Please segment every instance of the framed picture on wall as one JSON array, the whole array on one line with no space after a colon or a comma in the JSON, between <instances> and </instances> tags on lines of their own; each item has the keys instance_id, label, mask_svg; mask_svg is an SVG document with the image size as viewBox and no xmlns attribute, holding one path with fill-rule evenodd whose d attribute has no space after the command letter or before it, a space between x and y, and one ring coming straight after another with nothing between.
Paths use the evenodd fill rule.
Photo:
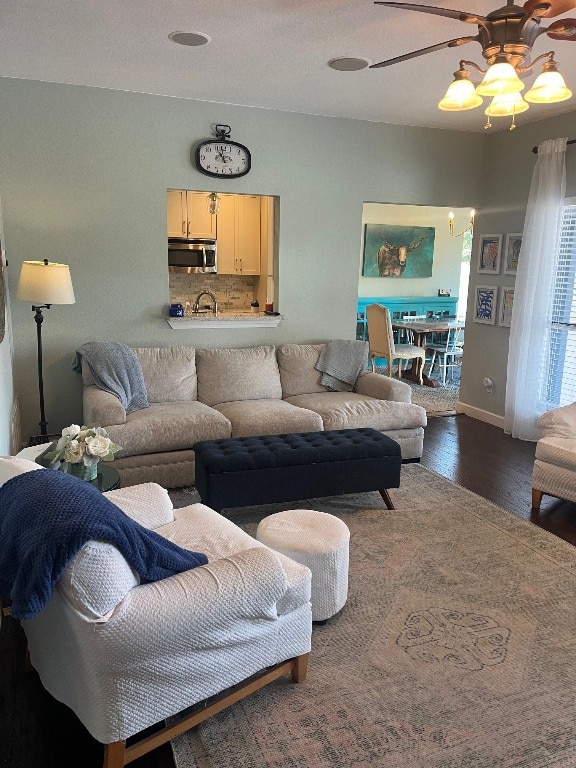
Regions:
<instances>
[{"instance_id":1,"label":"framed picture on wall","mask_svg":"<svg viewBox=\"0 0 576 768\"><path fill-rule=\"evenodd\" d=\"M500 298L500 303L498 317L498 322L500 326L511 327L512 312L514 299L514 288L507 287L503 287Z\"/></svg>"},{"instance_id":2,"label":"framed picture on wall","mask_svg":"<svg viewBox=\"0 0 576 768\"><path fill-rule=\"evenodd\" d=\"M362 277L410 278L424 278L432 276L435 236L435 228L408 225L366 224L365 229Z\"/></svg>"},{"instance_id":3,"label":"framed picture on wall","mask_svg":"<svg viewBox=\"0 0 576 768\"><path fill-rule=\"evenodd\" d=\"M478 285L475 289L475 293L474 314L473 318L474 322L494 325L496 317L496 307L498 287L492 286Z\"/></svg>"},{"instance_id":4,"label":"framed picture on wall","mask_svg":"<svg viewBox=\"0 0 576 768\"><path fill-rule=\"evenodd\" d=\"M517 234L507 234L506 236L504 248L504 257L505 261L504 266L504 274L516 274L522 242L522 233Z\"/></svg>"},{"instance_id":5,"label":"framed picture on wall","mask_svg":"<svg viewBox=\"0 0 576 768\"><path fill-rule=\"evenodd\" d=\"M480 239L478 258L478 265L477 269L478 273L483 273L498 274L500 270L500 265L502 242L503 235L494 234L482 235Z\"/></svg>"}]
</instances>

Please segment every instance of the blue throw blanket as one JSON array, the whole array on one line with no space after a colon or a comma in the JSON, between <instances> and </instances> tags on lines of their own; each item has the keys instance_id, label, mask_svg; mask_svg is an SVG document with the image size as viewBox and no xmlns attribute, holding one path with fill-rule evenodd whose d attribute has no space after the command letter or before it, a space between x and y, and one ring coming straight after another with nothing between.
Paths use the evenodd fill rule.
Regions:
<instances>
[{"instance_id":1,"label":"blue throw blanket","mask_svg":"<svg viewBox=\"0 0 576 768\"><path fill-rule=\"evenodd\" d=\"M116 546L144 582L156 581L207 563L206 555L186 550L134 521L89 483L59 471L46 469L24 473L6 482L0 489L0 595L11 598L13 617L28 620L40 613L50 599L53 588L68 563L88 540L106 541Z\"/></svg>"},{"instance_id":2,"label":"blue throw blanket","mask_svg":"<svg viewBox=\"0 0 576 768\"><path fill-rule=\"evenodd\" d=\"M118 397L128 414L149 406L141 363L133 350L128 346L114 342L90 342L83 345L76 351L72 367L74 371L81 373L83 360L89 368L97 387Z\"/></svg>"}]
</instances>

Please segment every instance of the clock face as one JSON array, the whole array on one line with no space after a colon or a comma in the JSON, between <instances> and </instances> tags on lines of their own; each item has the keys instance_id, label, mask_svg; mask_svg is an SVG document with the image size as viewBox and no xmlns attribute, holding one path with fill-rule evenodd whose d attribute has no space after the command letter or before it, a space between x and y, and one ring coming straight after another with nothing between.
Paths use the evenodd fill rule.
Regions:
<instances>
[{"instance_id":1,"label":"clock face","mask_svg":"<svg viewBox=\"0 0 576 768\"><path fill-rule=\"evenodd\" d=\"M196 164L199 170L206 175L220 177L239 177L249 173L251 166L251 157L249 149L241 144L228 140L214 140L202 142L196 149Z\"/></svg>"}]
</instances>

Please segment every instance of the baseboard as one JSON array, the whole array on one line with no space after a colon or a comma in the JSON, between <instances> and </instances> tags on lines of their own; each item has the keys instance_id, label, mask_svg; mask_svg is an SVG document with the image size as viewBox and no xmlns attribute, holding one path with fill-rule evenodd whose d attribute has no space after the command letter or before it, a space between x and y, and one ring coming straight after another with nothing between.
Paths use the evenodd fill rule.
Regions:
<instances>
[{"instance_id":1,"label":"baseboard","mask_svg":"<svg viewBox=\"0 0 576 768\"><path fill-rule=\"evenodd\" d=\"M465 414L473 418L490 424L499 428L504 429L504 417L475 407L459 401L456 404L456 412Z\"/></svg>"}]
</instances>

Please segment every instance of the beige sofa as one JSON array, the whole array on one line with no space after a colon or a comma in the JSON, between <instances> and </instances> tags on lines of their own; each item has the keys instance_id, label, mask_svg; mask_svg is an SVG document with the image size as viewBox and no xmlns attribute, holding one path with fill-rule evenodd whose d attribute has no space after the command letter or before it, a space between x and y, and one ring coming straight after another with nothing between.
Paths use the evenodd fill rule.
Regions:
<instances>
[{"instance_id":1,"label":"beige sofa","mask_svg":"<svg viewBox=\"0 0 576 768\"><path fill-rule=\"evenodd\" d=\"M116 397L97 388L88 367L84 365L82 371L84 385L83 406L84 423L105 426L112 440L123 447L113 464L120 473L123 486L154 481L168 488L190 485L194 483L194 443L201 440L257 435L370 427L380 430L399 443L405 460L420 459L427 414L424 409L411 403L411 389L407 384L376 373L367 372L360 376L354 392L328 392L320 383L321 373L314 368L324 345L285 344L231 349L197 349L187 346L134 348L142 366L150 407L128 414Z\"/></svg>"}]
</instances>

